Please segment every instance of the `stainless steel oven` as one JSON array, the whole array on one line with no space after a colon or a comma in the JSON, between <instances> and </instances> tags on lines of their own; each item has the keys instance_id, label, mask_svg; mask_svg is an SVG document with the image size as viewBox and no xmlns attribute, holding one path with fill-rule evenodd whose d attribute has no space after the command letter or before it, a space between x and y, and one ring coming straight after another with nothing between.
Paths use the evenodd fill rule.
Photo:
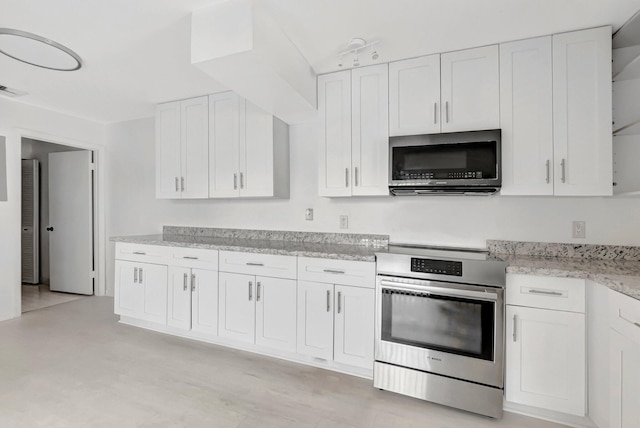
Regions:
<instances>
[{"instance_id":1,"label":"stainless steel oven","mask_svg":"<svg viewBox=\"0 0 640 428\"><path fill-rule=\"evenodd\" d=\"M389 252L377 254L377 309L374 383L376 387L495 417L501 417L504 380L504 291L506 263L490 260L485 252L435 248L420 248L391 245Z\"/></svg>"}]
</instances>

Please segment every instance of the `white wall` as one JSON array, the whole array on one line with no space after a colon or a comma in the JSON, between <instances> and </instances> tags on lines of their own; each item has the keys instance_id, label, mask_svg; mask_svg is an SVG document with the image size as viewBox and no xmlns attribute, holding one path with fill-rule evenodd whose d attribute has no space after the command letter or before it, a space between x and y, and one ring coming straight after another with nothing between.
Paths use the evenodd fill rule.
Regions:
<instances>
[{"instance_id":1,"label":"white wall","mask_svg":"<svg viewBox=\"0 0 640 428\"><path fill-rule=\"evenodd\" d=\"M294 125L290 128L291 176L291 195L289 200L154 200L154 120L150 118L108 126L109 169L108 178L110 193L108 199L108 236L119 235L160 233L163 225L181 225L210 227L275 229L328 232L339 232L339 214L349 214L349 232L389 234L392 241L461 246L484 247L486 239L640 245L640 198L616 198L592 197L584 198L536 197L393 197L329 199L317 196L317 133L315 124ZM587 239L571 239L571 220L585 220ZM304 221L304 212L307 207L314 208L315 221ZM113 270L111 263L107 268L108 275ZM108 287L113 285L108 276Z\"/></svg>"},{"instance_id":2,"label":"white wall","mask_svg":"<svg viewBox=\"0 0 640 428\"><path fill-rule=\"evenodd\" d=\"M8 200L0 203L0 321L21 315L20 298L21 277L20 254L21 168L21 140L23 136L64 144L76 143L81 146L105 146L105 127L101 124L30 106L14 101L0 98L0 135L7 136L7 182Z\"/></svg>"}]
</instances>

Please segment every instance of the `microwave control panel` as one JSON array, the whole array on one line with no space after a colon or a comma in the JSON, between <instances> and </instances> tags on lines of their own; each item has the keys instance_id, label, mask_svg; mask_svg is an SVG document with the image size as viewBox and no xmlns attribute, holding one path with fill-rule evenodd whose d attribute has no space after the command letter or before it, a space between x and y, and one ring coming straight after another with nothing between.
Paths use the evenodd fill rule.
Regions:
<instances>
[{"instance_id":1,"label":"microwave control panel","mask_svg":"<svg viewBox=\"0 0 640 428\"><path fill-rule=\"evenodd\" d=\"M449 171L447 172L443 171L439 172L427 171L401 171L398 178L406 180L409 179L418 179L422 180L427 179L482 179L483 177L482 171Z\"/></svg>"},{"instance_id":2,"label":"microwave control panel","mask_svg":"<svg viewBox=\"0 0 640 428\"><path fill-rule=\"evenodd\" d=\"M446 275L453 276L462 276L462 262L456 261L441 260L417 258L411 258L411 272Z\"/></svg>"}]
</instances>

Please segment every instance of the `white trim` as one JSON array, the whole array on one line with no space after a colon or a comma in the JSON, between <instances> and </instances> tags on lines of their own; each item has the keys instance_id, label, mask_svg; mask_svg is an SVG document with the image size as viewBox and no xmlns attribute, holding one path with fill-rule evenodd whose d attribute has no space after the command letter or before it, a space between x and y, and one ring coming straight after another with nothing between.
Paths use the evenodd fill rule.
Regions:
<instances>
[{"instance_id":1,"label":"white trim","mask_svg":"<svg viewBox=\"0 0 640 428\"><path fill-rule=\"evenodd\" d=\"M41 141L73 147L92 151L94 155L93 163L95 171L94 192L94 235L95 269L94 273L97 281L94 291L95 296L103 296L107 294L106 279L106 261L107 247L105 213L105 199L106 195L105 184L105 158L106 146L105 142L88 142L60 136L53 135L34 130L15 127L14 132L18 136L20 144L23 138L27 138Z\"/></svg>"}]
</instances>

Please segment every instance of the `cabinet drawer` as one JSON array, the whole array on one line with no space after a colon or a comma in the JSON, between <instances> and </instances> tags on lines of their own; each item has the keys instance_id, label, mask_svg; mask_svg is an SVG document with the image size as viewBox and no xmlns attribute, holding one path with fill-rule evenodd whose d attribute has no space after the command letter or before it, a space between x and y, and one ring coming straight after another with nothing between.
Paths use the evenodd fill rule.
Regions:
<instances>
[{"instance_id":1,"label":"cabinet drawer","mask_svg":"<svg viewBox=\"0 0 640 428\"><path fill-rule=\"evenodd\" d=\"M288 256L264 254L224 251L219 251L219 270L226 272L292 279L296 279L296 256Z\"/></svg>"},{"instance_id":2,"label":"cabinet drawer","mask_svg":"<svg viewBox=\"0 0 640 428\"><path fill-rule=\"evenodd\" d=\"M195 248L174 247L170 247L171 259L170 263L175 266L191 268L198 268L210 270L218 270L218 250Z\"/></svg>"},{"instance_id":3,"label":"cabinet drawer","mask_svg":"<svg viewBox=\"0 0 640 428\"><path fill-rule=\"evenodd\" d=\"M585 279L568 278L546 277L517 274L508 274L506 282L506 304L547 309L584 313L585 309Z\"/></svg>"},{"instance_id":4,"label":"cabinet drawer","mask_svg":"<svg viewBox=\"0 0 640 428\"><path fill-rule=\"evenodd\" d=\"M636 344L640 345L640 301L613 290L609 290L609 317L610 327L617 331L627 338L633 340Z\"/></svg>"},{"instance_id":5,"label":"cabinet drawer","mask_svg":"<svg viewBox=\"0 0 640 428\"><path fill-rule=\"evenodd\" d=\"M138 244L116 242L115 259L154 263L164 263L169 256L171 249L170 247L162 246Z\"/></svg>"},{"instance_id":6,"label":"cabinet drawer","mask_svg":"<svg viewBox=\"0 0 640 428\"><path fill-rule=\"evenodd\" d=\"M298 257L298 279L302 280L327 283L350 285L371 288L375 288L375 262L352 261Z\"/></svg>"}]
</instances>

